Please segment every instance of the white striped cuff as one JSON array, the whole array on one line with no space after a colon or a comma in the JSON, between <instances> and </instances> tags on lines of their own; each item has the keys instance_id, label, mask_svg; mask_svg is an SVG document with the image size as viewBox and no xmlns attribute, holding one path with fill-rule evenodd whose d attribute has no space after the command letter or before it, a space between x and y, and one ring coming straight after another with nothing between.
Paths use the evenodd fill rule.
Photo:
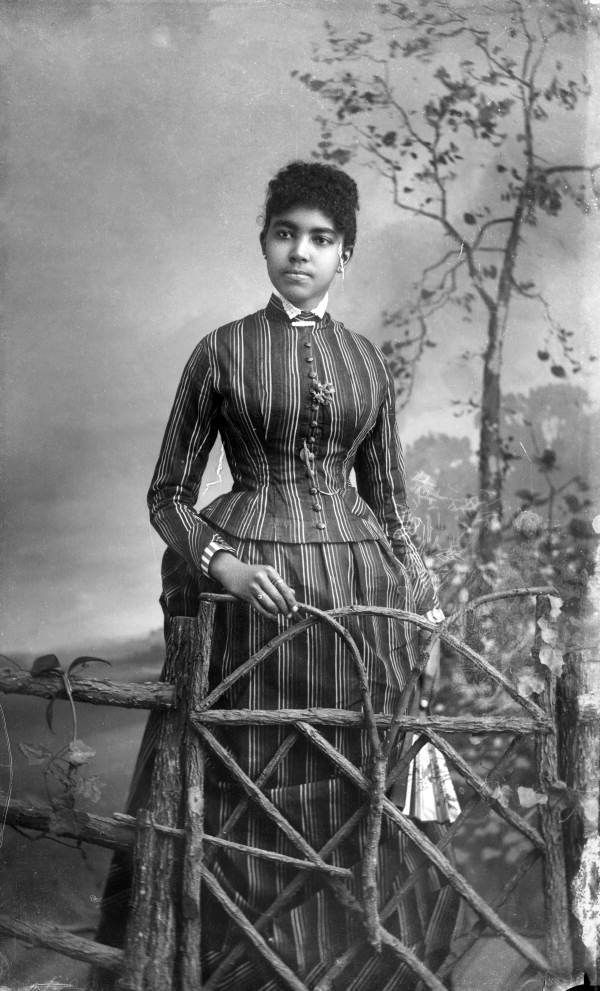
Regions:
<instances>
[{"instance_id":1,"label":"white striped cuff","mask_svg":"<svg viewBox=\"0 0 600 991\"><path fill-rule=\"evenodd\" d=\"M201 556L200 568L201 572L204 576L209 577L209 566L214 554L221 550L225 550L235 555L234 549L228 544L219 535L215 535L212 539L206 546Z\"/></svg>"}]
</instances>

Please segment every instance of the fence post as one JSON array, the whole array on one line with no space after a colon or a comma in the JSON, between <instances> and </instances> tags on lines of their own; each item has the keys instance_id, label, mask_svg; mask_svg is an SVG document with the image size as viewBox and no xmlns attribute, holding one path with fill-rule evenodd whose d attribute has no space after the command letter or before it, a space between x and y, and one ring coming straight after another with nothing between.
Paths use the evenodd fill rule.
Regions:
<instances>
[{"instance_id":1,"label":"fence post","mask_svg":"<svg viewBox=\"0 0 600 991\"><path fill-rule=\"evenodd\" d=\"M188 752L189 737L186 731L189 710L195 703L195 694L202 686L202 656L199 623L195 618L177 617L172 619L162 680L175 684L175 706L159 713L148 805L140 814L134 854L133 896L126 937L124 970L117 986L120 991L175 991L179 981L180 955L183 948L186 961L193 953L189 941L189 921L182 926L187 935L185 944L181 943L182 917L182 838L176 835L183 813L188 828L201 817L201 805L198 801L197 787L201 777L201 762L196 751ZM188 898L193 879L186 880L186 918L193 917L199 933L199 895L196 899L197 912ZM192 802L187 802L186 781L192 781ZM155 829L154 824L173 829L173 834Z\"/></svg>"},{"instance_id":2,"label":"fence post","mask_svg":"<svg viewBox=\"0 0 600 991\"><path fill-rule=\"evenodd\" d=\"M582 650L565 654L562 678L559 684L560 725L560 755L564 778L573 800L570 813L566 818L565 828L569 890L572 912L580 925L573 924L574 947L577 971L585 970L591 985L597 985L600 978L600 955L598 866L600 862L600 842L598 837L600 825L600 660L596 651Z\"/></svg>"},{"instance_id":3,"label":"fence post","mask_svg":"<svg viewBox=\"0 0 600 991\"><path fill-rule=\"evenodd\" d=\"M548 799L546 803L539 806L540 831L546 845L546 853L544 861L544 885L546 928L546 953L553 977L568 978L573 973L566 871L562 822L562 803L557 801L558 765L557 733L536 734L536 763L538 786ZM545 688L537 700L556 727L556 677L546 665L539 665L545 680ZM536 598L536 628L534 646L532 652L534 658L539 662L539 651L542 644L541 631L537 621L549 617L551 606L548 596L539 594Z\"/></svg>"},{"instance_id":4,"label":"fence post","mask_svg":"<svg viewBox=\"0 0 600 991\"><path fill-rule=\"evenodd\" d=\"M200 991L202 985L201 962L201 941L202 927L200 893L203 850L204 814L204 775L205 745L192 726L189 717L208 692L208 675L212 645L215 604L211 602L201 601L195 635L196 641L189 654L189 675L185 693L182 697L186 718L183 739L184 799L183 817L185 834L184 839L182 893L181 971L181 991Z\"/></svg>"}]
</instances>

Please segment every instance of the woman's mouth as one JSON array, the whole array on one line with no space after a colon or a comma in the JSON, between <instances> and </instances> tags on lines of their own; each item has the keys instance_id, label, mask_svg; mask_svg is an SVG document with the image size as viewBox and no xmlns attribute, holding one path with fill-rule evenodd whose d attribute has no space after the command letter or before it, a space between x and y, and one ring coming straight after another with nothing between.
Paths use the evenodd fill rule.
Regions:
<instances>
[{"instance_id":1,"label":"woman's mouth","mask_svg":"<svg viewBox=\"0 0 600 991\"><path fill-rule=\"evenodd\" d=\"M309 273L303 271L295 270L289 270L284 273L285 277L302 280L310 277Z\"/></svg>"}]
</instances>

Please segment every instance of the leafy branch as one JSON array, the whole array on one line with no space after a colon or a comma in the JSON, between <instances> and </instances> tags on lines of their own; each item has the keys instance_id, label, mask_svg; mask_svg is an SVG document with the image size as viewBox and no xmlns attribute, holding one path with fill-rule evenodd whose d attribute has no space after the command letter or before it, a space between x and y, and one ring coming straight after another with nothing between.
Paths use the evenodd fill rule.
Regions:
<instances>
[{"instance_id":1,"label":"leafy branch","mask_svg":"<svg viewBox=\"0 0 600 991\"><path fill-rule=\"evenodd\" d=\"M96 802L100 797L100 782L98 776L84 777L81 772L95 756L95 751L79 738L77 712L72 691L71 676L78 669L92 663L100 663L110 665L109 661L99 658L83 656L74 659L65 670L54 653L37 657L31 668L32 678L53 676L62 681L70 708L72 729L69 742L53 751L42 745L36 745L20 742L19 748L30 764L41 767L48 800L56 813L73 810L78 796ZM55 697L51 696L46 709L46 721L51 733L55 732L53 722ZM58 785L60 789L58 795L53 795L51 784Z\"/></svg>"}]
</instances>

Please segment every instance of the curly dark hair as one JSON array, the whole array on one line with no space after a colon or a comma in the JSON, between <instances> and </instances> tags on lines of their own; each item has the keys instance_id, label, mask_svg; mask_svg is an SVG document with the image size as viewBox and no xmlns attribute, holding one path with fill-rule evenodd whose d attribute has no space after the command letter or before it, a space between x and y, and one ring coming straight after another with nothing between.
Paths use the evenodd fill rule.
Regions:
<instances>
[{"instance_id":1,"label":"curly dark hair","mask_svg":"<svg viewBox=\"0 0 600 991\"><path fill-rule=\"evenodd\" d=\"M334 166L317 162L294 161L280 170L268 184L260 241L263 246L265 237L272 217L296 206L309 206L320 211L332 219L335 229L343 236L343 245L345 249L353 249L356 241L356 213L359 208L358 199L358 190L355 182L346 172Z\"/></svg>"}]
</instances>

